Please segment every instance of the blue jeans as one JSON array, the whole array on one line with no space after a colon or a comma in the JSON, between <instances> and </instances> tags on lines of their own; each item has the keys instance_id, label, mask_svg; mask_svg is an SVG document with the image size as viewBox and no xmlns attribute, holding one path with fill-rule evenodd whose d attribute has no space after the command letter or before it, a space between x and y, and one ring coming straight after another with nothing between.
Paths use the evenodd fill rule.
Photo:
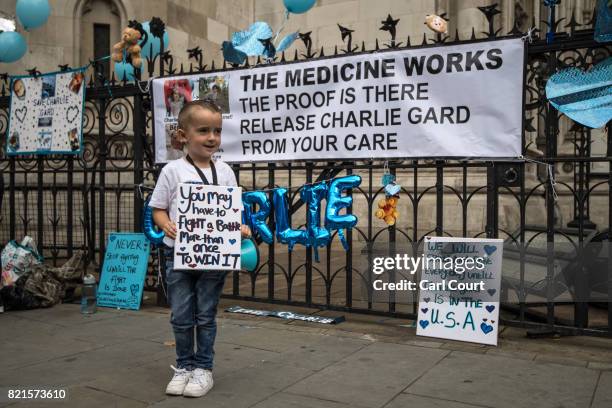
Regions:
<instances>
[{"instance_id":1,"label":"blue jeans","mask_svg":"<svg viewBox=\"0 0 612 408\"><path fill-rule=\"evenodd\" d=\"M165 248L164 252L166 263L166 275L168 295L168 300L171 307L171 322L175 337L177 360L177 368L185 368L189 370L198 368L213 370L214 344L217 330L216 321L217 307L223 288L227 271L179 271L173 269L173 248ZM197 345L197 349L194 353L194 331Z\"/></svg>"}]
</instances>

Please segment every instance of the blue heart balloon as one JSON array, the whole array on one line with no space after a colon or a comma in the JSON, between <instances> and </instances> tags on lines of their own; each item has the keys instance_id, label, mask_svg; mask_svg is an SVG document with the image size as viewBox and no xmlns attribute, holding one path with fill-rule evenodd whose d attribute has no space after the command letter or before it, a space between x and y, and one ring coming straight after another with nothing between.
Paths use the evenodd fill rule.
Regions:
<instances>
[{"instance_id":1,"label":"blue heart balloon","mask_svg":"<svg viewBox=\"0 0 612 408\"><path fill-rule=\"evenodd\" d=\"M612 56L593 67L590 71L586 72L574 67L560 71L549 78L546 87L546 95L552 105L558 110L576 122L592 128L598 128L604 126L612 117Z\"/></svg>"},{"instance_id":2,"label":"blue heart balloon","mask_svg":"<svg viewBox=\"0 0 612 408\"><path fill-rule=\"evenodd\" d=\"M231 43L235 49L249 56L257 56L262 54L265 49L264 45L260 40L270 39L273 35L272 30L268 24L264 22L255 22L250 26L248 30L233 33Z\"/></svg>"},{"instance_id":3,"label":"blue heart balloon","mask_svg":"<svg viewBox=\"0 0 612 408\"><path fill-rule=\"evenodd\" d=\"M292 13L297 14L305 13L312 8L315 4L317 0L284 0L284 4L287 10Z\"/></svg>"},{"instance_id":4,"label":"blue heart balloon","mask_svg":"<svg viewBox=\"0 0 612 408\"><path fill-rule=\"evenodd\" d=\"M0 33L0 62L9 63L15 62L24 56L27 50L27 45L23 36L19 32L4 32Z\"/></svg>"},{"instance_id":5,"label":"blue heart balloon","mask_svg":"<svg viewBox=\"0 0 612 408\"><path fill-rule=\"evenodd\" d=\"M136 81L135 75L135 71L134 67L130 64L126 62L116 62L114 66L116 80L121 81Z\"/></svg>"},{"instance_id":6,"label":"blue heart balloon","mask_svg":"<svg viewBox=\"0 0 612 408\"><path fill-rule=\"evenodd\" d=\"M144 58L148 58L153 59L163 51L167 49L169 45L169 36L167 31L164 31L163 38L163 50L161 47L161 42L159 38L155 37L151 34L150 28L150 24L148 21L141 24L146 34L140 44L141 50L141 56Z\"/></svg>"},{"instance_id":7,"label":"blue heart balloon","mask_svg":"<svg viewBox=\"0 0 612 408\"><path fill-rule=\"evenodd\" d=\"M48 0L18 0L16 6L16 14L22 24L26 30L37 28L45 24L50 14L51 9Z\"/></svg>"}]
</instances>

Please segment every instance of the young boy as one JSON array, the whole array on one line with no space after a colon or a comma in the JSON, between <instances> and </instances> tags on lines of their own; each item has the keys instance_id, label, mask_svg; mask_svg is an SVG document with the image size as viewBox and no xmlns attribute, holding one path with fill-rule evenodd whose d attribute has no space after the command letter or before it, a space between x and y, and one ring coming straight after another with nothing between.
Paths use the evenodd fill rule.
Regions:
<instances>
[{"instance_id":1,"label":"young boy","mask_svg":"<svg viewBox=\"0 0 612 408\"><path fill-rule=\"evenodd\" d=\"M187 153L185 157L169 162L162 170L149 204L153 209L153 221L167 234L164 238L168 297L171 308L171 322L175 337L177 360L177 368L171 366L175 372L166 389L166 394L199 397L205 395L213 386L212 372L214 351L213 347L216 334L216 310L227 272L221 271L193 271L173 270L173 248L177 230L174 221L177 210L177 187L180 182L192 182L230 186L237 186L235 175L226 163L212 160L212 156L218 149L221 139L222 121L221 110L213 101L197 100L185 104L179 113L177 136L186 146ZM244 224L241 231L243 236L250 236L250 230ZM194 353L194 333L196 350Z\"/></svg>"}]
</instances>

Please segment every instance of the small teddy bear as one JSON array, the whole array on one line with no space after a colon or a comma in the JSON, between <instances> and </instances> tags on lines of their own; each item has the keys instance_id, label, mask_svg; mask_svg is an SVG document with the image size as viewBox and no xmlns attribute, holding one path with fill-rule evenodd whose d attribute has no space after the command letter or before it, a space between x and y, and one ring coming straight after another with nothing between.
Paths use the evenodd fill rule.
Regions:
<instances>
[{"instance_id":1,"label":"small teddy bear","mask_svg":"<svg viewBox=\"0 0 612 408\"><path fill-rule=\"evenodd\" d=\"M398 199L394 196L390 196L392 197L387 197L378 201L378 209L375 213L376 217L383 220L390 226L394 225L399 214L396 208Z\"/></svg>"},{"instance_id":2,"label":"small teddy bear","mask_svg":"<svg viewBox=\"0 0 612 408\"><path fill-rule=\"evenodd\" d=\"M448 29L447 21L442 17L435 15L426 15L425 24L429 28L434 31L441 34L446 34Z\"/></svg>"},{"instance_id":3,"label":"small teddy bear","mask_svg":"<svg viewBox=\"0 0 612 408\"><path fill-rule=\"evenodd\" d=\"M116 62L123 62L123 51L130 55L131 63L135 68L140 68L142 62L141 55L141 48L138 43L141 37L141 33L135 28L128 27L123 30L121 41L113 46L112 59Z\"/></svg>"}]
</instances>

